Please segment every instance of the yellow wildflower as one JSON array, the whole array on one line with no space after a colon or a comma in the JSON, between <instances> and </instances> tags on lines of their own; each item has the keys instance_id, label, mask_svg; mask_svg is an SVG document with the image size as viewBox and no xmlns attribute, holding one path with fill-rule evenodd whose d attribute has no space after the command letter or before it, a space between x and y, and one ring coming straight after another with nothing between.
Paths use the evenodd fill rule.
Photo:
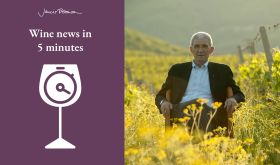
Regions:
<instances>
[{"instance_id":1,"label":"yellow wildflower","mask_svg":"<svg viewBox=\"0 0 280 165\"><path fill-rule=\"evenodd\" d=\"M248 139L245 139L243 143L248 145L252 145L250 144L254 143L254 140L250 138L246 138Z\"/></svg>"},{"instance_id":2,"label":"yellow wildflower","mask_svg":"<svg viewBox=\"0 0 280 165\"><path fill-rule=\"evenodd\" d=\"M213 105L211 106L215 109L217 109L223 104L220 102L215 102L211 104Z\"/></svg>"},{"instance_id":3,"label":"yellow wildflower","mask_svg":"<svg viewBox=\"0 0 280 165\"><path fill-rule=\"evenodd\" d=\"M209 100L203 98L199 98L198 100L197 98L197 102L201 104L201 105L208 102Z\"/></svg>"},{"instance_id":4,"label":"yellow wildflower","mask_svg":"<svg viewBox=\"0 0 280 165\"><path fill-rule=\"evenodd\" d=\"M125 156L130 155L134 155L140 152L139 151L139 150L134 148L130 148L125 151Z\"/></svg>"},{"instance_id":5,"label":"yellow wildflower","mask_svg":"<svg viewBox=\"0 0 280 165\"><path fill-rule=\"evenodd\" d=\"M167 156L164 150L160 150L157 154L158 159L161 160L165 159Z\"/></svg>"},{"instance_id":6,"label":"yellow wildflower","mask_svg":"<svg viewBox=\"0 0 280 165\"><path fill-rule=\"evenodd\" d=\"M196 110L196 104L191 104L191 110L194 111Z\"/></svg>"},{"instance_id":7,"label":"yellow wildflower","mask_svg":"<svg viewBox=\"0 0 280 165\"><path fill-rule=\"evenodd\" d=\"M178 119L180 123L181 122L185 122L191 118L189 117L185 116L187 117L180 118Z\"/></svg>"},{"instance_id":8,"label":"yellow wildflower","mask_svg":"<svg viewBox=\"0 0 280 165\"><path fill-rule=\"evenodd\" d=\"M185 114L188 114L188 109L187 108L183 110L184 115Z\"/></svg>"},{"instance_id":9,"label":"yellow wildflower","mask_svg":"<svg viewBox=\"0 0 280 165\"><path fill-rule=\"evenodd\" d=\"M144 158L140 159L143 164L150 164L152 160L153 159L149 156L145 156L147 157L142 157Z\"/></svg>"}]
</instances>

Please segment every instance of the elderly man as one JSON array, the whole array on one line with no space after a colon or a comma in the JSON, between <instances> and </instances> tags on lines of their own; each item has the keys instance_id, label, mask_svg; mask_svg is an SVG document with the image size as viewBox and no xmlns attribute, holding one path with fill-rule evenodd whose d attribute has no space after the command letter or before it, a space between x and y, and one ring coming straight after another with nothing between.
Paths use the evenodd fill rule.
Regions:
<instances>
[{"instance_id":1,"label":"elderly man","mask_svg":"<svg viewBox=\"0 0 280 165\"><path fill-rule=\"evenodd\" d=\"M212 103L217 102L221 102L222 106L218 109L207 131L211 131L215 129L219 126L228 128L228 115L237 104L237 103L245 101L245 96L237 85L233 78L233 74L229 66L208 61L209 57L214 50L212 38L207 32L197 32L191 37L190 44L190 51L193 56L193 60L190 62L182 63L173 65L169 71L166 80L162 86L155 99L155 102L162 115L170 112L171 118L180 118L185 116L183 111L187 105L197 104L196 100L200 97L209 101L203 105L203 109L201 113L200 124L200 129L206 132L206 127L209 120L209 113L213 112ZM227 90L230 86L232 90L232 96L228 98ZM166 99L166 94L169 90L170 99ZM189 122L190 127L193 121Z\"/></svg>"}]
</instances>

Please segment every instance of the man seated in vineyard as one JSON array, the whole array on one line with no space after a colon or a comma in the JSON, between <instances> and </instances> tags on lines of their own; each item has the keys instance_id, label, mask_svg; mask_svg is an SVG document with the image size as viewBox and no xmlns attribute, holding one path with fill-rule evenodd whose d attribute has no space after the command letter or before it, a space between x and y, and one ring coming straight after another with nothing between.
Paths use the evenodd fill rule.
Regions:
<instances>
[{"instance_id":1,"label":"man seated in vineyard","mask_svg":"<svg viewBox=\"0 0 280 165\"><path fill-rule=\"evenodd\" d=\"M228 128L228 114L232 114L232 111L237 104L245 101L245 96L237 85L233 78L233 74L229 66L208 61L209 56L214 50L212 38L207 32L198 32L193 34L190 41L190 51L193 56L193 61L173 65L169 71L166 80L162 86L155 99L156 105L162 114L170 114L170 118L181 118L185 116L184 109L189 105L194 104L198 105L197 99L201 98L209 101L205 104L203 104L203 109L201 113L199 128L204 131L212 131L219 126ZM212 106L214 102L220 102L223 104L217 110L208 127L207 124L210 119L209 114L214 110ZM194 119L190 119L187 126L191 127ZM228 97L227 88L231 90L232 96ZM172 119L171 125L175 122Z\"/></svg>"}]
</instances>

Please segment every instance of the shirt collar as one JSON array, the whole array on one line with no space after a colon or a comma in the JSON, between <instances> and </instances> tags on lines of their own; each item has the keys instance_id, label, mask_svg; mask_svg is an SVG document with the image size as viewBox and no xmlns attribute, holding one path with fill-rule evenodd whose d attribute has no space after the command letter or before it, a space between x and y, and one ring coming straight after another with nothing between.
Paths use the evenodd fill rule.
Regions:
<instances>
[{"instance_id":1,"label":"shirt collar","mask_svg":"<svg viewBox=\"0 0 280 165\"><path fill-rule=\"evenodd\" d=\"M210 62L206 61L201 67L199 67L194 63L194 59L192 62L192 67L195 68L207 68L208 67L208 63Z\"/></svg>"}]
</instances>

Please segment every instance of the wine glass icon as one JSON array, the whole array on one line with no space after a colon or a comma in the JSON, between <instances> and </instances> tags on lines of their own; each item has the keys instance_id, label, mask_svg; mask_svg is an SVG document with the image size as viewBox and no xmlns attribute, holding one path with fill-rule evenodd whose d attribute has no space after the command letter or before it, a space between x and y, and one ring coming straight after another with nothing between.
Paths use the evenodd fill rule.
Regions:
<instances>
[{"instance_id":1,"label":"wine glass icon","mask_svg":"<svg viewBox=\"0 0 280 165\"><path fill-rule=\"evenodd\" d=\"M62 107L70 106L76 102L80 96L81 92L81 84L79 72L77 64L44 64L42 69L39 86L39 92L42 99L48 104L55 107L59 107L59 136L57 139L45 146L46 149L75 149L74 145L62 138Z\"/></svg>"}]
</instances>

